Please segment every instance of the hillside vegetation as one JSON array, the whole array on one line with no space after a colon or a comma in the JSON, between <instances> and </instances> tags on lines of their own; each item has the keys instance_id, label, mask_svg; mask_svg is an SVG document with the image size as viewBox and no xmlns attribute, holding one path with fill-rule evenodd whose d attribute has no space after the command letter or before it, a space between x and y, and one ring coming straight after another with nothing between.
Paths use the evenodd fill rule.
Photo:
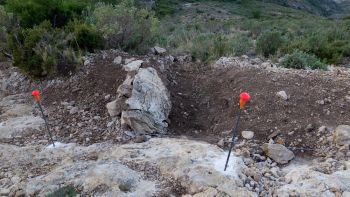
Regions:
<instances>
[{"instance_id":1,"label":"hillside vegetation","mask_svg":"<svg viewBox=\"0 0 350 197\"><path fill-rule=\"evenodd\" d=\"M66 74L73 71L81 65L84 53L102 49L117 48L128 52L141 54L147 53L149 48L156 45L167 48L173 55L188 54L202 64L207 64L223 56L234 55L238 56L246 54L250 56L259 55L276 61L280 58L293 58L287 54L305 54L313 57L311 65L323 65L319 67L307 65L302 68L325 69L324 64L342 64L345 57L350 56L350 20L345 18L340 20L331 19L323 16L322 9L334 11L338 9L333 3L323 0L318 4L313 1L294 1L298 4L289 5L282 1L271 1L271 3L250 0L224 1L209 1L205 0L184 2L180 0L157 0L154 5L147 6L141 1L134 2L130 0L115 1L109 0L98 1L90 0L55 0L51 1L37 0L8 0L0 2L0 48L7 54L11 54L16 65L32 76L39 77L55 74ZM298 10L287 6L304 5ZM308 6L319 11L307 10Z\"/></svg>"}]
</instances>

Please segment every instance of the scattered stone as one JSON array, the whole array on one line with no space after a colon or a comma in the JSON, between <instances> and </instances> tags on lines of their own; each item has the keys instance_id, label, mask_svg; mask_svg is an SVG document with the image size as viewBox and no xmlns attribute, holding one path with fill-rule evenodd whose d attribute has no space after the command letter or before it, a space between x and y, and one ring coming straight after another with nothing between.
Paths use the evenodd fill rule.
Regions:
<instances>
[{"instance_id":1,"label":"scattered stone","mask_svg":"<svg viewBox=\"0 0 350 197\"><path fill-rule=\"evenodd\" d=\"M72 107L69 112L69 113L73 115L74 114L78 113L79 110L78 107Z\"/></svg>"},{"instance_id":2,"label":"scattered stone","mask_svg":"<svg viewBox=\"0 0 350 197\"><path fill-rule=\"evenodd\" d=\"M350 102L350 95L346 95L348 96L345 96L345 100L348 102Z\"/></svg>"},{"instance_id":3,"label":"scattered stone","mask_svg":"<svg viewBox=\"0 0 350 197\"><path fill-rule=\"evenodd\" d=\"M128 58L126 59L125 59L124 63L127 64L137 59L133 58Z\"/></svg>"},{"instance_id":4,"label":"scattered stone","mask_svg":"<svg viewBox=\"0 0 350 197\"><path fill-rule=\"evenodd\" d=\"M152 52L156 55L161 55L165 53L166 53L166 49L156 46L152 48Z\"/></svg>"},{"instance_id":5,"label":"scattered stone","mask_svg":"<svg viewBox=\"0 0 350 197\"><path fill-rule=\"evenodd\" d=\"M278 91L276 95L280 98L286 101L287 99L288 101L288 96L286 92L284 91L280 91L279 93Z\"/></svg>"},{"instance_id":6,"label":"scattered stone","mask_svg":"<svg viewBox=\"0 0 350 197\"><path fill-rule=\"evenodd\" d=\"M348 125L339 125L335 130L335 132L333 136L334 138L335 143L338 145L350 145L350 126Z\"/></svg>"},{"instance_id":7,"label":"scattered stone","mask_svg":"<svg viewBox=\"0 0 350 197\"><path fill-rule=\"evenodd\" d=\"M136 136L134 140L135 143L141 143L147 141L147 137L144 135L138 135L140 136Z\"/></svg>"},{"instance_id":8,"label":"scattered stone","mask_svg":"<svg viewBox=\"0 0 350 197\"><path fill-rule=\"evenodd\" d=\"M216 144L220 147L223 148L224 146L224 139L222 139Z\"/></svg>"},{"instance_id":9,"label":"scattered stone","mask_svg":"<svg viewBox=\"0 0 350 197\"><path fill-rule=\"evenodd\" d=\"M321 133L326 133L327 131L327 127L325 126L321 126L320 128L319 126L318 132Z\"/></svg>"},{"instance_id":10,"label":"scattered stone","mask_svg":"<svg viewBox=\"0 0 350 197\"><path fill-rule=\"evenodd\" d=\"M107 101L110 100L111 96L109 93L108 96L107 94L104 98L106 102Z\"/></svg>"},{"instance_id":11,"label":"scattered stone","mask_svg":"<svg viewBox=\"0 0 350 197\"><path fill-rule=\"evenodd\" d=\"M262 148L266 155L272 159L276 162L280 164L285 164L287 163L295 157L294 153L288 149L284 146L279 144L270 144L266 143L260 148Z\"/></svg>"},{"instance_id":12,"label":"scattered stone","mask_svg":"<svg viewBox=\"0 0 350 197\"><path fill-rule=\"evenodd\" d=\"M122 57L121 56L117 56L113 61L114 64L121 64L122 62Z\"/></svg>"},{"instance_id":13,"label":"scattered stone","mask_svg":"<svg viewBox=\"0 0 350 197\"><path fill-rule=\"evenodd\" d=\"M308 124L306 128L305 129L306 132L310 132L314 131L315 127L313 124Z\"/></svg>"},{"instance_id":14,"label":"scattered stone","mask_svg":"<svg viewBox=\"0 0 350 197\"><path fill-rule=\"evenodd\" d=\"M281 131L279 130L277 130L275 131L269 135L267 139L273 139L277 136L281 134Z\"/></svg>"},{"instance_id":15,"label":"scattered stone","mask_svg":"<svg viewBox=\"0 0 350 197\"><path fill-rule=\"evenodd\" d=\"M126 107L125 100L126 99L121 98L117 98L117 99L113 101L106 104L106 107L110 116L113 117L117 116L121 114L123 109Z\"/></svg>"},{"instance_id":16,"label":"scattered stone","mask_svg":"<svg viewBox=\"0 0 350 197\"><path fill-rule=\"evenodd\" d=\"M241 133L243 138L248 139L252 139L254 136L254 132L252 131L242 131L242 133Z\"/></svg>"},{"instance_id":17,"label":"scattered stone","mask_svg":"<svg viewBox=\"0 0 350 197\"><path fill-rule=\"evenodd\" d=\"M320 105L324 105L325 103L325 101L323 100L317 100L316 103Z\"/></svg>"},{"instance_id":18,"label":"scattered stone","mask_svg":"<svg viewBox=\"0 0 350 197\"><path fill-rule=\"evenodd\" d=\"M125 67L123 67L125 71L130 72L137 71L139 69L143 62L142 60L135 60L137 61L133 61L125 65L123 66Z\"/></svg>"}]
</instances>

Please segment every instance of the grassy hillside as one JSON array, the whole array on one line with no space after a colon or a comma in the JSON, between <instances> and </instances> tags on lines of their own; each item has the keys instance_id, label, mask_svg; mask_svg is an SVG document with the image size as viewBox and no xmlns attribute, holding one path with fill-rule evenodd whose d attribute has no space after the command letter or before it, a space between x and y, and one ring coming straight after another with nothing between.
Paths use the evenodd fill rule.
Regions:
<instances>
[{"instance_id":1,"label":"grassy hillside","mask_svg":"<svg viewBox=\"0 0 350 197\"><path fill-rule=\"evenodd\" d=\"M50 1L40 0L9 0L1 2L0 9L0 50L12 55L15 65L23 69L26 73L39 77L59 73L66 74L74 70L81 65L82 56L87 52L94 52L95 50L117 48L132 53L148 53L150 47L157 45L167 48L169 52L176 55L185 54L191 55L194 60L202 65L206 65L223 56L238 56L242 55L259 56L276 60L282 58L287 59L286 67L293 67L294 61L302 64L297 68L325 68L324 64L342 64L344 57L350 56L350 19L335 20L305 11L291 8L278 1L271 3L259 0L157 0L153 6L151 1L144 2L129 0L78 0L54 0ZM309 1L303 0L303 5L316 6Z\"/></svg>"},{"instance_id":2,"label":"grassy hillside","mask_svg":"<svg viewBox=\"0 0 350 197\"><path fill-rule=\"evenodd\" d=\"M350 47L349 45L350 37L347 32L350 28L349 20L334 20L300 10L294 9L273 3L267 3L259 1L195 1L192 3L179 2L176 6L169 5L166 9L172 9L171 15L162 17L161 22L161 38L159 42L162 46L166 47L174 53L188 53L204 62L214 60L221 56L249 54L254 55L258 54L275 59L294 52L296 50L303 51L311 55L315 55L322 61L326 63L341 63L344 56L348 56ZM275 38L270 36L272 40L264 39L264 37L269 37L269 34L277 35L275 42ZM269 43L275 43L279 46L272 46L273 50L268 48Z\"/></svg>"}]
</instances>

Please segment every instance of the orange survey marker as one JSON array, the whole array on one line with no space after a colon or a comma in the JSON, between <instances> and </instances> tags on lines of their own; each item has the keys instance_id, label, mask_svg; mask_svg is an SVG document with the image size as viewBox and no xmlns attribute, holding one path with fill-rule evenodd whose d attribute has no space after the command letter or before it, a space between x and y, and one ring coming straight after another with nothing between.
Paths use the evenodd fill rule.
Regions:
<instances>
[{"instance_id":1,"label":"orange survey marker","mask_svg":"<svg viewBox=\"0 0 350 197\"><path fill-rule=\"evenodd\" d=\"M240 109L244 109L245 106L247 102L251 101L249 100L251 99L249 94L245 92L242 92L240 95Z\"/></svg>"},{"instance_id":2,"label":"orange survey marker","mask_svg":"<svg viewBox=\"0 0 350 197\"><path fill-rule=\"evenodd\" d=\"M239 124L239 123L241 112L244 108L247 103L248 102L249 102L251 98L249 94L246 92L242 92L240 95L240 99L239 101L240 105L240 109L237 116L237 119L235 127L234 126L232 130L233 132L232 140L231 140L229 152L227 158L225 165L224 171L226 171L228 164L228 163L232 149L234 145L234 141L237 131Z\"/></svg>"},{"instance_id":3,"label":"orange survey marker","mask_svg":"<svg viewBox=\"0 0 350 197\"><path fill-rule=\"evenodd\" d=\"M34 98L36 102L40 102L41 98L40 95L40 91L38 90L34 90L33 92L32 90L32 95Z\"/></svg>"},{"instance_id":4,"label":"orange survey marker","mask_svg":"<svg viewBox=\"0 0 350 197\"><path fill-rule=\"evenodd\" d=\"M32 90L32 95L38 106L42 114L42 118L44 119L46 126L48 134L49 134L50 140L52 143L54 148L55 146L54 141L52 137L52 134L49 127L48 122L44 113L40 102L41 100L40 91L38 90L34 90L33 92Z\"/></svg>"}]
</instances>

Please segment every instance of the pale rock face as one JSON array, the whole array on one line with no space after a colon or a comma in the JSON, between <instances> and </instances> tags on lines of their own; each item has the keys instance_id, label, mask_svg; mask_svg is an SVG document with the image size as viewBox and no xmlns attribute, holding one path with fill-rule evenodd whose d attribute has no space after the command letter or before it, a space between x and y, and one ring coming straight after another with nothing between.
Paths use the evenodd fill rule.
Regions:
<instances>
[{"instance_id":1,"label":"pale rock face","mask_svg":"<svg viewBox=\"0 0 350 197\"><path fill-rule=\"evenodd\" d=\"M27 104L21 103L23 95L13 95L4 98L0 100L0 108L3 112L0 116L0 139L7 139L18 136L22 136L30 133L39 129L44 126L44 120L40 117L34 116L32 115L33 107Z\"/></svg>"},{"instance_id":2,"label":"pale rock face","mask_svg":"<svg viewBox=\"0 0 350 197\"><path fill-rule=\"evenodd\" d=\"M243 173L243 169L246 168L242 159L231 154L228 170L224 172L224 167L227 155L228 154L216 146L207 143L181 139L168 139L166 138L160 139L153 138L147 142L140 144L128 144L124 145L119 149L114 150L101 156L101 159L121 159L125 162L129 162L134 161L138 163L146 163L153 164L159 169L161 174L165 177L173 177L180 181L183 187L188 188L189 193L194 194L203 192L201 188L210 187L214 187L217 191L231 196L235 196L239 193L243 196L257 196L256 194L251 192L244 188L242 188L243 184L242 178L246 176ZM215 191L208 190L210 193Z\"/></svg>"},{"instance_id":3,"label":"pale rock face","mask_svg":"<svg viewBox=\"0 0 350 197\"><path fill-rule=\"evenodd\" d=\"M0 167L8 166L19 175L26 177L31 172L19 166L27 166L36 169L40 169L44 166L51 166L49 171L39 171L40 174L13 185L24 190L26 195L35 195L43 196L57 189L63 183L67 185L78 186L82 189L82 195L91 194L98 196L119 196L123 197L142 196L156 196L160 184L155 180L144 180L142 170L146 166L152 166L162 178L178 180L181 184L190 194L202 196L216 194L224 196L258 196L243 187L244 174L243 169L247 168L242 159L234 155L231 156L227 171L223 170L227 153L216 146L203 142L181 139L159 138L153 138L146 142L142 143L116 145L107 143L97 144L86 147L73 144L65 144L52 149L44 146L37 146L19 147L0 144L0 151L5 162L0 162ZM126 163L141 167L135 171L124 165ZM106 186L104 190L99 191L97 188L102 185ZM93 156L97 159L85 159Z\"/></svg>"},{"instance_id":4,"label":"pale rock face","mask_svg":"<svg viewBox=\"0 0 350 197\"><path fill-rule=\"evenodd\" d=\"M77 162L70 165L58 168L46 175L37 177L30 180L30 184L27 185L26 192L28 195L32 195L39 191L44 191L43 194L52 192L57 189L60 183L71 183L74 185L81 185L84 193L91 193L99 186L103 185L108 188L109 192L102 192L101 194L95 193L95 195L111 195L125 197L130 196L140 196L151 197L155 190L155 183L141 179L141 175L116 161L110 161L106 162L102 161L98 162L89 162Z\"/></svg>"},{"instance_id":5,"label":"pale rock face","mask_svg":"<svg viewBox=\"0 0 350 197\"><path fill-rule=\"evenodd\" d=\"M285 177L287 184L279 188L276 192L277 196L286 197L293 195L300 196L317 196L334 197L335 195L330 189L337 191L350 192L350 170L337 171L337 172L330 174L326 174L316 171L311 170L309 167L303 167L297 166L293 169L289 170Z\"/></svg>"},{"instance_id":6,"label":"pale rock face","mask_svg":"<svg viewBox=\"0 0 350 197\"><path fill-rule=\"evenodd\" d=\"M280 164L285 164L287 163L295 157L294 153L282 145L278 144L269 144L265 143L261 148L262 148L266 155L275 161Z\"/></svg>"},{"instance_id":7,"label":"pale rock face","mask_svg":"<svg viewBox=\"0 0 350 197\"><path fill-rule=\"evenodd\" d=\"M166 121L170 112L171 108L171 103L168 91L159 77L156 70L150 67L148 68L141 68L135 76L133 83L132 95L126 102L129 109L122 113L122 117L123 121L127 123L133 129L137 131L144 131L148 132L151 130L154 132L165 132L167 125ZM141 128L145 125L144 129Z\"/></svg>"},{"instance_id":8,"label":"pale rock face","mask_svg":"<svg viewBox=\"0 0 350 197\"><path fill-rule=\"evenodd\" d=\"M336 144L339 145L350 145L350 126L346 125L339 125L335 130L334 137L333 135Z\"/></svg>"}]
</instances>

